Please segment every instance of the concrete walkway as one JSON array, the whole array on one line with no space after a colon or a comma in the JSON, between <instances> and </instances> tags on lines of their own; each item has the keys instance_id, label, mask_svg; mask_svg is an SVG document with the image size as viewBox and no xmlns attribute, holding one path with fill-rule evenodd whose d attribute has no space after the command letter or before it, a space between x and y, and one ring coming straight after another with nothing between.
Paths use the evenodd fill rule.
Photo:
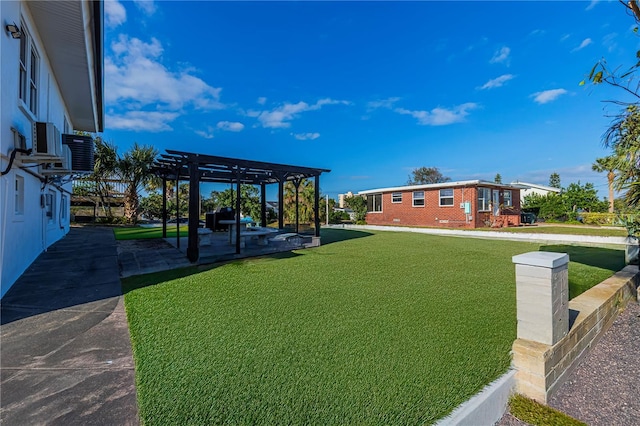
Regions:
<instances>
[{"instance_id":1,"label":"concrete walkway","mask_svg":"<svg viewBox=\"0 0 640 426\"><path fill-rule=\"evenodd\" d=\"M8 425L64 424L69 425L138 425L133 358L121 291L116 244L112 229L95 227L73 228L66 237L56 243L38 258L1 300L0 360L1 383L0 396L0 423Z\"/></svg>"}]
</instances>

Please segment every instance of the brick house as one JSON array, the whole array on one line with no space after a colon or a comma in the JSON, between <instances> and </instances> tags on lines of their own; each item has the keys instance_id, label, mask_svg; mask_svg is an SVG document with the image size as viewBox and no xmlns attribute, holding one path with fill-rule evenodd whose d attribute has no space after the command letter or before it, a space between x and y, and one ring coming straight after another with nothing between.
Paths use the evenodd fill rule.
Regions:
<instances>
[{"instance_id":1,"label":"brick house","mask_svg":"<svg viewBox=\"0 0 640 426\"><path fill-rule=\"evenodd\" d=\"M520 187L516 185L499 184L480 180L463 181L385 188L361 191L357 194L367 197L367 208L366 223L374 225L406 225L455 228L457 227L470 228L514 226L520 225Z\"/></svg>"}]
</instances>

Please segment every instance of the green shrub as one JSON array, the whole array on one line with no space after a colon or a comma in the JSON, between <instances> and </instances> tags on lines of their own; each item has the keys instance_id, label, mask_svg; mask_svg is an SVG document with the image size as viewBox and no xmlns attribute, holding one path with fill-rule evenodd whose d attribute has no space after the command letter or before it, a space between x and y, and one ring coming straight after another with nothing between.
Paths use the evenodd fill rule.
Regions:
<instances>
[{"instance_id":1,"label":"green shrub","mask_svg":"<svg viewBox=\"0 0 640 426\"><path fill-rule=\"evenodd\" d=\"M612 213L589 213L585 212L580 214L584 224L595 225L614 225L617 221L617 215Z\"/></svg>"}]
</instances>

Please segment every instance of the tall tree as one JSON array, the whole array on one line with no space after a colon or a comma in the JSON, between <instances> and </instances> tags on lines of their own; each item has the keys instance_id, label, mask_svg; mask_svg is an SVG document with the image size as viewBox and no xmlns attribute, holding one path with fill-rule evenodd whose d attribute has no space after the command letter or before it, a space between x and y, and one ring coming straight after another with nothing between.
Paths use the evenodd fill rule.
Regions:
<instances>
[{"instance_id":1,"label":"tall tree","mask_svg":"<svg viewBox=\"0 0 640 426\"><path fill-rule=\"evenodd\" d=\"M593 170L599 173L607 172L608 186L609 213L614 213L614 187L615 171L617 160L614 156L608 156L606 157L596 159L592 166Z\"/></svg>"},{"instance_id":2,"label":"tall tree","mask_svg":"<svg viewBox=\"0 0 640 426\"><path fill-rule=\"evenodd\" d=\"M640 85L638 73L640 66L640 51L637 51L630 67L626 68L619 66L610 67L604 58L594 65L587 78L579 84L583 85L587 80L595 85L604 84L620 89L623 95L622 100L614 100L608 101L620 108L619 113L615 115L609 128L602 137L604 145L612 149L617 174L614 178L614 189L625 191L625 199L629 207L637 209L640 205L640 159L638 155L640 151ZM640 24L640 8L637 0L632 0L625 2L620 2L627 10L628 14L633 17L636 25L632 32L638 35L638 24Z\"/></svg>"},{"instance_id":3,"label":"tall tree","mask_svg":"<svg viewBox=\"0 0 640 426\"><path fill-rule=\"evenodd\" d=\"M314 220L313 212L315 188L312 181L308 179L302 179L297 189L298 191L298 220L302 223L309 223ZM286 220L290 223L294 223L296 216L296 207L295 202L296 188L293 182L289 181L284 184L284 215Z\"/></svg>"},{"instance_id":4,"label":"tall tree","mask_svg":"<svg viewBox=\"0 0 640 426\"><path fill-rule=\"evenodd\" d=\"M90 177L93 181L95 185L94 189L97 195L100 199L100 203L105 214L109 218L113 217L109 198L112 192L112 188L109 180L113 179L117 171L119 159L116 146L111 142L106 141L97 136L94 140L95 151L94 156L94 170Z\"/></svg>"},{"instance_id":5,"label":"tall tree","mask_svg":"<svg viewBox=\"0 0 640 426\"><path fill-rule=\"evenodd\" d=\"M549 186L552 187L560 189L561 187L560 175L557 173L555 172L551 174L549 180Z\"/></svg>"},{"instance_id":6,"label":"tall tree","mask_svg":"<svg viewBox=\"0 0 640 426\"><path fill-rule=\"evenodd\" d=\"M497 173L494 179L494 182L500 184L502 184L502 178L500 174L501 173Z\"/></svg>"},{"instance_id":7,"label":"tall tree","mask_svg":"<svg viewBox=\"0 0 640 426\"><path fill-rule=\"evenodd\" d=\"M139 212L139 192L152 178L150 170L158 152L154 147L145 145L140 145L136 142L132 146L122 157L118 162L117 167L117 172L121 179L125 181L127 185L125 190L124 203L124 215L128 222L132 223L136 223Z\"/></svg>"},{"instance_id":8,"label":"tall tree","mask_svg":"<svg viewBox=\"0 0 640 426\"><path fill-rule=\"evenodd\" d=\"M241 205L240 209L243 216L249 216L255 221L259 220L261 212L261 206L258 188L253 185L247 184L240 184L240 199ZM229 188L223 191L217 193L217 207L232 207L235 211L236 205L236 195L235 184L233 189ZM212 191L212 196L214 195Z\"/></svg>"},{"instance_id":9,"label":"tall tree","mask_svg":"<svg viewBox=\"0 0 640 426\"><path fill-rule=\"evenodd\" d=\"M356 224L364 224L365 222L367 210L367 203L365 198L359 195L355 195L350 197L346 197L344 200L346 205L354 211L356 219Z\"/></svg>"},{"instance_id":10,"label":"tall tree","mask_svg":"<svg viewBox=\"0 0 640 426\"><path fill-rule=\"evenodd\" d=\"M441 173L437 167L422 167L418 168L415 168L411 173L407 182L408 185L429 184L448 182L451 180L449 177L445 176Z\"/></svg>"}]
</instances>

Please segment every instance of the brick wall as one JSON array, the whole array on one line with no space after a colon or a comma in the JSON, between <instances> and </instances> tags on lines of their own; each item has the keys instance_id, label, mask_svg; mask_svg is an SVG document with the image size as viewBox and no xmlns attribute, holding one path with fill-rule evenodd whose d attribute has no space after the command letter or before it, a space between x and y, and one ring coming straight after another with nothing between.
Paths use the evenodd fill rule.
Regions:
<instances>
[{"instance_id":1,"label":"brick wall","mask_svg":"<svg viewBox=\"0 0 640 426\"><path fill-rule=\"evenodd\" d=\"M382 192L382 212L368 212L366 219L367 223L373 225L405 225L456 228L473 228L484 227L491 223L495 226L520 225L520 195L518 189L511 189L514 206L496 219L490 212L478 212L477 187L453 187L453 195L454 201L452 206L440 206L440 188L428 190L424 190L425 206L413 207L413 191L403 191L401 203L392 203L392 192ZM461 205L465 202L471 202L471 214L467 216ZM490 188L501 190L500 203L503 204L502 188Z\"/></svg>"}]
</instances>

